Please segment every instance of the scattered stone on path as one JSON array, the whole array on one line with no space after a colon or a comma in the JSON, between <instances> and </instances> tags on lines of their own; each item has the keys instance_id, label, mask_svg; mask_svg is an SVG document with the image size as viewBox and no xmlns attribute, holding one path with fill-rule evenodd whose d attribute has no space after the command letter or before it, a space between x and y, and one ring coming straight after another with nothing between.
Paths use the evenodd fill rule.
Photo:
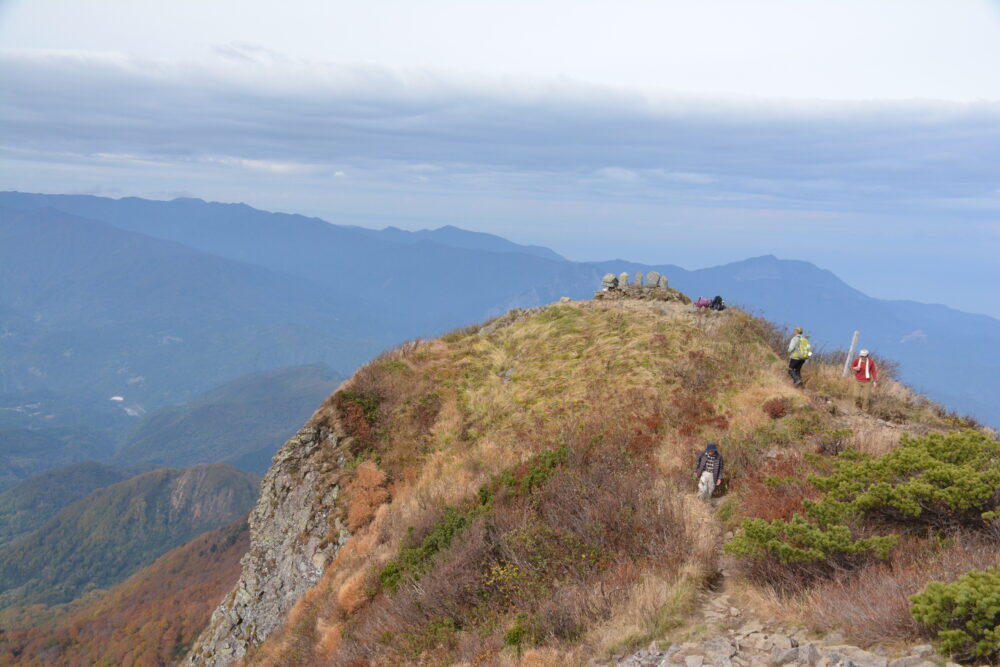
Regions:
<instances>
[{"instance_id":1,"label":"scattered stone on path","mask_svg":"<svg viewBox=\"0 0 1000 667\"><path fill-rule=\"evenodd\" d=\"M760 632L764 629L762 624L756 621L753 621L746 623L737 630L737 636L745 636L753 633Z\"/></svg>"}]
</instances>

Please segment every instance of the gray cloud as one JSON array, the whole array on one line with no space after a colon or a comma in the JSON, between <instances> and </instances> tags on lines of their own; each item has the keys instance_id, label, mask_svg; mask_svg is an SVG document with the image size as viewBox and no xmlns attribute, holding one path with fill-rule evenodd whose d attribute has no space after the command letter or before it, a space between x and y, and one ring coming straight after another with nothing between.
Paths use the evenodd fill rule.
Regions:
<instances>
[{"instance_id":1,"label":"gray cloud","mask_svg":"<svg viewBox=\"0 0 1000 667\"><path fill-rule=\"evenodd\" d=\"M948 264L981 274L984 285L996 281L1000 240L1000 104L791 102L745 99L656 97L564 79L513 82L502 77L464 78L370 66L342 67L309 65L254 47L230 45L213 62L188 64L116 56L5 53L0 61L0 156L0 178L20 189L113 192L150 196L174 191L317 215L339 222L433 226L448 223L482 227L523 242L546 243L572 256L591 259L615 253L642 260L710 264L769 251L821 262L849 279L855 262L856 285L882 296L902 295L919 282L931 299L947 300L971 277L930 276L920 266ZM992 312L1000 313L1000 300L992 295ZM860 251L856 238L871 240Z\"/></svg>"},{"instance_id":2,"label":"gray cloud","mask_svg":"<svg viewBox=\"0 0 1000 667\"><path fill-rule=\"evenodd\" d=\"M936 103L776 104L770 102L681 99L651 100L635 94L565 81L505 87L502 79L482 83L445 80L423 72L402 73L379 67L312 68L285 62L260 50L229 46L226 57L242 59L239 70L169 64L118 57L7 54L3 59L1 117L5 146L43 156L118 154L153 161L220 162L285 173L327 169L398 173L403 166L435 165L434 181L452 177L454 187L474 187L478 176L516 189L519 174L548 174L547 187L598 189L604 196L717 202L719 197L752 205L859 207L949 206L949 200L978 201L995 211L1000 177L1000 104L965 105Z\"/></svg>"}]
</instances>

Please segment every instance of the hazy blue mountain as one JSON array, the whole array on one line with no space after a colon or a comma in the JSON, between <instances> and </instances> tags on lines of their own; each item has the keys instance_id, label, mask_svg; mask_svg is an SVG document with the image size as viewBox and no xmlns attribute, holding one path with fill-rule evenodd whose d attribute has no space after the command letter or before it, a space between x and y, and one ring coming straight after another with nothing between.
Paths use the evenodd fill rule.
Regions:
<instances>
[{"instance_id":1,"label":"hazy blue mountain","mask_svg":"<svg viewBox=\"0 0 1000 667\"><path fill-rule=\"evenodd\" d=\"M266 371L239 378L213 389L185 404L164 407L141 418L128 435L113 460L120 465L169 467L220 462L229 463L241 469L261 474L266 471L276 450L303 424L318 406L336 387L340 379L328 366L319 364Z\"/></svg>"},{"instance_id":2,"label":"hazy blue mountain","mask_svg":"<svg viewBox=\"0 0 1000 667\"><path fill-rule=\"evenodd\" d=\"M30 211L0 210L0 302L11 317L3 322L0 337L0 388L5 395L24 395L34 390L102 396L105 402L118 395L123 406L134 405L133 413L185 400L215 384L262 369L320 361L349 370L393 339L381 333L375 313L360 326L355 305L341 301L320 285L248 264L223 259L187 247L49 209Z\"/></svg>"},{"instance_id":3,"label":"hazy blue mountain","mask_svg":"<svg viewBox=\"0 0 1000 667\"><path fill-rule=\"evenodd\" d=\"M86 426L63 426L36 428L13 428L0 430L0 491L14 487L20 481L37 473L57 467L86 460L111 456L114 450L114 441L107 432L95 430Z\"/></svg>"},{"instance_id":4,"label":"hazy blue mountain","mask_svg":"<svg viewBox=\"0 0 1000 667\"><path fill-rule=\"evenodd\" d=\"M125 480L133 476L134 472L92 461L86 461L43 472L22 481L12 488L0 493L0 547L38 528L56 515L59 511L96 490Z\"/></svg>"},{"instance_id":5,"label":"hazy blue mountain","mask_svg":"<svg viewBox=\"0 0 1000 667\"><path fill-rule=\"evenodd\" d=\"M325 287L327 296L341 299L344 314L356 317L355 335L369 335L376 330L388 341L433 334L504 312L507 308L550 302L564 296L589 299L605 271L659 270L669 276L672 285L693 296L721 294L731 302L785 324L802 323L826 348L846 347L855 328L862 330L862 343L874 351L901 361L904 380L953 407L1000 425L1000 411L993 398L997 392L996 365L989 356L997 341L998 320L928 304L872 299L842 282L835 275L804 262L763 257L692 272L670 264L653 267L623 261L578 263L536 255L476 234L445 228L425 232L379 231L332 225L314 218L262 212L240 204L214 204L192 199L157 202L131 198L116 200L95 197L0 193L0 204L29 210L47 205L99 219L119 227L178 242L221 257L248 262ZM15 319L29 327L31 319L18 312ZM384 319L377 325L365 319L376 315Z\"/></svg>"},{"instance_id":6,"label":"hazy blue mountain","mask_svg":"<svg viewBox=\"0 0 1000 667\"><path fill-rule=\"evenodd\" d=\"M52 206L72 214L101 220L119 228L177 242L220 257L247 262L324 285L331 294L355 305L358 317L377 316L385 318L383 328L396 340L437 333L500 314L510 308L555 300L564 295L579 297L592 293L596 269L591 266L517 252L472 249L434 242L428 238L415 243L394 241L368 230L330 224L316 218L260 211L242 204L207 203L196 199L177 199L167 202L128 198L117 200L87 196L0 193L0 205L29 210ZM448 237L480 238L471 233L462 234L441 233Z\"/></svg>"},{"instance_id":7,"label":"hazy blue mountain","mask_svg":"<svg viewBox=\"0 0 1000 667\"><path fill-rule=\"evenodd\" d=\"M962 312L940 305L871 298L840 280L833 273L806 262L763 256L712 268L689 271L671 265L652 267L619 261L603 263L599 266L609 271L659 270L669 276L671 285L693 297L722 295L727 301L790 327L802 325L812 340L828 350L849 348L853 330L861 331L860 346L870 349L877 360L879 354L899 362L903 379L913 387L959 412L970 413L994 425L1000 425L1000 405L995 398L1000 390L1000 359L993 353L1000 345L1000 320L988 316Z\"/></svg>"},{"instance_id":8,"label":"hazy blue mountain","mask_svg":"<svg viewBox=\"0 0 1000 667\"><path fill-rule=\"evenodd\" d=\"M38 529L14 543L0 549L0 607L39 603L49 605L69 601L94 588L105 588L121 581L162 554L200 534L239 518L253 506L258 491L259 477L225 465L208 465L176 470L161 468L97 490L63 509Z\"/></svg>"},{"instance_id":9,"label":"hazy blue mountain","mask_svg":"<svg viewBox=\"0 0 1000 667\"><path fill-rule=\"evenodd\" d=\"M451 225L447 225L433 230L405 231L392 226L379 230L357 227L349 227L374 237L398 243L411 244L427 241L442 245L473 250L482 250L491 252L528 254L547 259L561 261L567 261L552 250L543 246L517 244L496 235L466 230Z\"/></svg>"},{"instance_id":10,"label":"hazy blue mountain","mask_svg":"<svg viewBox=\"0 0 1000 667\"><path fill-rule=\"evenodd\" d=\"M107 393L98 393L88 388L82 388L75 391L57 392L41 389L18 393L0 394L0 492L41 471L90 459L104 459L113 455L118 435L133 425L136 419L126 411L136 411L136 403L109 400ZM14 366L17 362L11 359L0 363L0 370ZM0 341L0 350L12 350L9 341Z\"/></svg>"}]
</instances>

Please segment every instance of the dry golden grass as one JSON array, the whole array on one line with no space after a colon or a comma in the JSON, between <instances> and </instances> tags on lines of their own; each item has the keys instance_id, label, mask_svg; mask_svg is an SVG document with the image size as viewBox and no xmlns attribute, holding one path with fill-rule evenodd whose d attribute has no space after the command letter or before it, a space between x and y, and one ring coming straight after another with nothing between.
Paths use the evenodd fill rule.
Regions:
<instances>
[{"instance_id":1,"label":"dry golden grass","mask_svg":"<svg viewBox=\"0 0 1000 667\"><path fill-rule=\"evenodd\" d=\"M848 426L852 431L852 435L845 440L845 446L875 456L881 456L899 446L900 433L899 429L865 418L854 418L848 422Z\"/></svg>"},{"instance_id":2,"label":"dry golden grass","mask_svg":"<svg viewBox=\"0 0 1000 667\"><path fill-rule=\"evenodd\" d=\"M653 466L659 478L645 491L667 504L672 525L683 525L683 558L627 559L608 553L595 579L565 580L547 593L562 610L534 606L531 613L553 625L587 619L588 626L576 641L548 638L544 646L522 647L520 665L574 664L582 656L646 642L682 625L708 578L715 573L725 525L694 497L693 462L706 440L718 440L727 458L727 478L739 477L762 467L775 448L792 459L815 447L793 424L816 421L810 428L844 428L843 418L817 408L827 396L837 407L846 402L848 386L836 367L808 363L806 391L793 390L774 347L775 331L734 309L708 316L678 304L621 301L559 304L481 334L474 327L431 341L411 343L378 358L341 387L369 411L331 398L313 418L343 433L353 427L365 445L354 452L360 460L345 487L348 525L353 535L310 595L292 611L284 628L259 652L260 662L296 659L301 664L327 664L343 655L361 655L349 642L368 641L379 648L379 664L518 664L518 653L501 641L526 597L511 596L508 607L491 608L476 630L450 630L439 637L428 631L424 589L410 587L393 598L379 589L377 574L407 543L409 531L421 536L445 506L460 507L474 499L481 486L543 452L599 444L613 430L636 460ZM531 531L531 513L525 508L524 527L498 515L490 533L481 522L439 558L419 586L438 587L441 608L451 615L464 598L448 588L484 576L462 565L475 557L491 563L482 548L491 544L514 559L517 551L498 531ZM866 417L851 417L852 446L875 454L892 446L895 430ZM936 427L944 423L912 395L889 382L885 400ZM761 407L775 397L787 403L789 415L775 419ZM546 497L557 507L560 493L578 493L565 480ZM746 589L742 594L763 606L772 605L765 593ZM411 639L379 639L405 627ZM581 503L597 502L595 494L583 494Z\"/></svg>"},{"instance_id":3,"label":"dry golden grass","mask_svg":"<svg viewBox=\"0 0 1000 667\"><path fill-rule=\"evenodd\" d=\"M780 600L771 594L767 609L776 616L803 623L811 630L817 632L841 631L849 641L865 646L878 642L887 643L917 642L921 640L920 628L910 614L910 596L920 591L931 581L952 581L969 570L1000 566L1000 551L996 539L979 535L956 533L947 540L907 538L896 550L890 563L872 565L841 579L822 583L791 599Z\"/></svg>"},{"instance_id":4,"label":"dry golden grass","mask_svg":"<svg viewBox=\"0 0 1000 667\"><path fill-rule=\"evenodd\" d=\"M387 487L388 480L385 472L381 470L371 461L364 461L356 469L351 481L347 484L345 491L347 502L347 528L353 533L371 520L379 506L388 501L390 496Z\"/></svg>"}]
</instances>

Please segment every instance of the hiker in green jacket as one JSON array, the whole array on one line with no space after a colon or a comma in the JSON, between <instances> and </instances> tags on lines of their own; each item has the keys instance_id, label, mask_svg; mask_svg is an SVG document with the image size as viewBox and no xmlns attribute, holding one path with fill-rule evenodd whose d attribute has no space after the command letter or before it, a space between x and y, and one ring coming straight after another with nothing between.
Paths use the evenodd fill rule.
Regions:
<instances>
[{"instance_id":1,"label":"hiker in green jacket","mask_svg":"<svg viewBox=\"0 0 1000 667\"><path fill-rule=\"evenodd\" d=\"M794 386L798 387L802 385L801 370L804 363L812 354L810 343L803 333L803 328L800 326L795 328L795 334L791 339L788 345L789 363L788 368L788 372L793 382Z\"/></svg>"}]
</instances>

